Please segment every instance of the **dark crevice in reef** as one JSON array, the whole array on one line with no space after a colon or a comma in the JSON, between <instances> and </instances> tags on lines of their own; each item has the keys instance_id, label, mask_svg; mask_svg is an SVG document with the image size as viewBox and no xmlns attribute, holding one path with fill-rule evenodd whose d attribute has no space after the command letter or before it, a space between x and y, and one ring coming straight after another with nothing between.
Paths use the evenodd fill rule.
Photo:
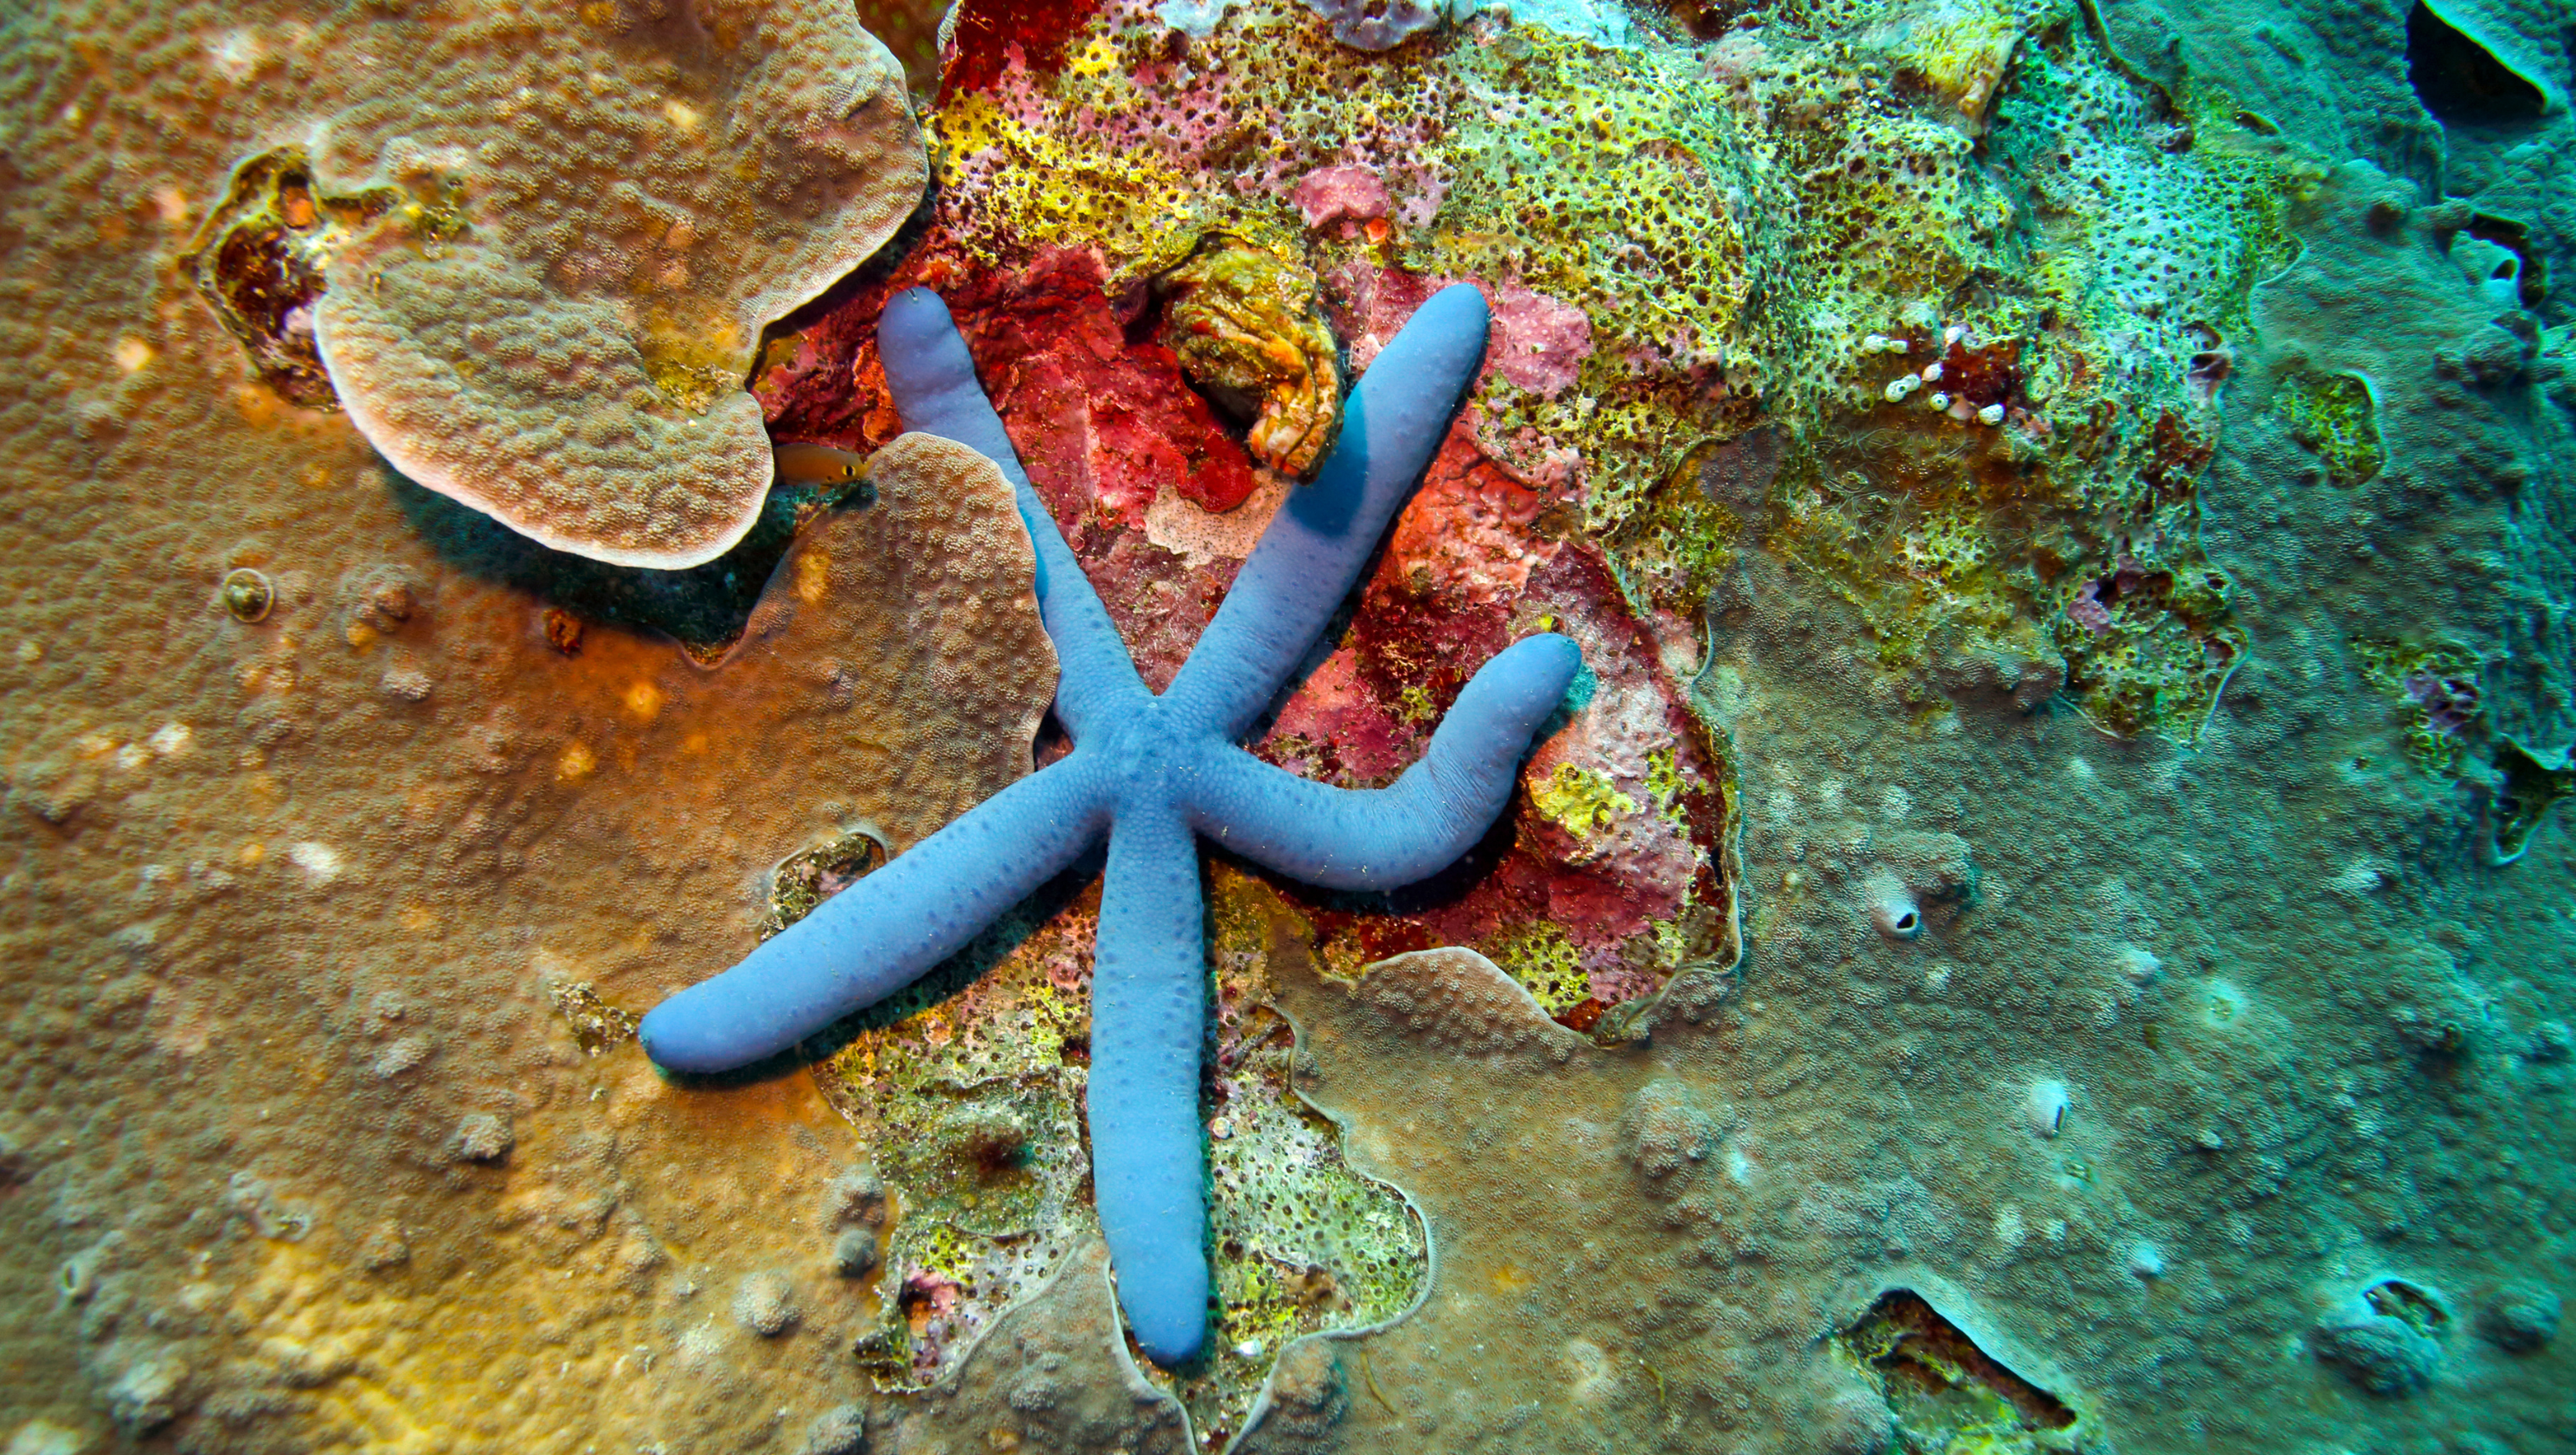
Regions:
<instances>
[{"instance_id":1,"label":"dark crevice in reef","mask_svg":"<svg viewBox=\"0 0 2576 1455\"><path fill-rule=\"evenodd\" d=\"M2568 751L2560 750L2551 762L2508 736L2499 737L2492 759L2499 779L2488 809L2496 863L2509 864L2521 858L2532 836L2557 802L2576 794L2576 765L2570 765Z\"/></svg>"},{"instance_id":2,"label":"dark crevice in reef","mask_svg":"<svg viewBox=\"0 0 2576 1455\"><path fill-rule=\"evenodd\" d=\"M334 249L349 233L402 206L407 201L397 189L379 188L348 196L326 196L316 191L305 151L290 145L253 156L236 167L227 196L208 216L179 262L210 307L244 349L258 378L289 401L308 408L338 409L338 398L318 356L312 306L324 291L324 271Z\"/></svg>"},{"instance_id":3,"label":"dark crevice in reef","mask_svg":"<svg viewBox=\"0 0 2576 1455\"><path fill-rule=\"evenodd\" d=\"M2070 1429L2079 1415L2058 1397L2014 1372L1989 1354L1921 1295L1904 1288L1886 1292L1838 1338L1845 1351L1875 1376L1897 1424L1901 1450L1909 1452L1947 1450L1974 1439L1980 1448L2021 1449L2026 1443L2014 1437Z\"/></svg>"},{"instance_id":4,"label":"dark crevice in reef","mask_svg":"<svg viewBox=\"0 0 2576 1455\"><path fill-rule=\"evenodd\" d=\"M2407 20L2407 57L2409 82L2426 109L2447 127L2488 127L2536 121L2545 113L2546 97L2536 84L2517 73L2473 38L2451 25L2427 4L2417 0Z\"/></svg>"},{"instance_id":5,"label":"dark crevice in reef","mask_svg":"<svg viewBox=\"0 0 2576 1455\"><path fill-rule=\"evenodd\" d=\"M2546 302L2549 290L2548 252L2533 242L2528 225L2522 222L2477 212L2463 230L2468 235L2506 249L2515 255L2513 277L2516 283L2517 296L2524 309L2537 311ZM2501 268L2496 276L2508 276Z\"/></svg>"},{"instance_id":6,"label":"dark crevice in reef","mask_svg":"<svg viewBox=\"0 0 2576 1455\"><path fill-rule=\"evenodd\" d=\"M581 622L600 623L667 636L702 667L718 664L741 637L766 585L803 526L827 508L870 504L873 495L863 484L852 494L843 487L774 484L756 523L735 547L713 560L681 571L610 565L540 545L489 516L410 481L388 469L395 501L419 535L441 558L460 571L527 591L549 605L548 638L569 655L578 651Z\"/></svg>"}]
</instances>

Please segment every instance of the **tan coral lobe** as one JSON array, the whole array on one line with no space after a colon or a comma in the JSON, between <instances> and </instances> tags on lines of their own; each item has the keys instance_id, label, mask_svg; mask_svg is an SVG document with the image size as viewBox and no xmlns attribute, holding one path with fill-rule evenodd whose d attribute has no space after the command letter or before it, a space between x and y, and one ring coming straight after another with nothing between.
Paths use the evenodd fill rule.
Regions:
<instances>
[{"instance_id":1,"label":"tan coral lobe","mask_svg":"<svg viewBox=\"0 0 2576 1455\"><path fill-rule=\"evenodd\" d=\"M927 166L898 65L846 8L817 1L771 6L732 1L671 14L608 6L474 9L402 43L426 46L315 128L314 180L335 194L392 185L409 200L362 229L332 256L313 318L320 356L353 421L383 455L416 482L484 511L546 546L614 564L675 570L713 559L750 529L773 473L758 404L740 389L763 329L872 255L920 199ZM363 22L345 22L344 57L355 61L393 43Z\"/></svg>"}]
</instances>

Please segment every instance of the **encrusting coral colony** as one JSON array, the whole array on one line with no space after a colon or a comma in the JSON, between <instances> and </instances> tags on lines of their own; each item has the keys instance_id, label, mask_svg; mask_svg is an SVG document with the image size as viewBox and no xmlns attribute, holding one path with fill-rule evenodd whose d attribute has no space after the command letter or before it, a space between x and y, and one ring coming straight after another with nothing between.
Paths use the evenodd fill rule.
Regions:
<instances>
[{"instance_id":1,"label":"encrusting coral colony","mask_svg":"<svg viewBox=\"0 0 2576 1455\"><path fill-rule=\"evenodd\" d=\"M40 0L0 18L0 469L13 540L0 651L0 1448L13 1455L127 1451L1118 1451L2531 1452L2575 1448L2576 848L2553 805L2576 790L2576 14L2556 0L720 0Z\"/></svg>"}]
</instances>

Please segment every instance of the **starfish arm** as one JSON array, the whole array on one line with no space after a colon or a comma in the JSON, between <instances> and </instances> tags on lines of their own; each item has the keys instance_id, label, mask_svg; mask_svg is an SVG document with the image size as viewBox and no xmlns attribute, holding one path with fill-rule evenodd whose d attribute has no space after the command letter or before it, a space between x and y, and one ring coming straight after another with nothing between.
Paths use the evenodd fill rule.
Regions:
<instances>
[{"instance_id":1,"label":"starfish arm","mask_svg":"<svg viewBox=\"0 0 2576 1455\"><path fill-rule=\"evenodd\" d=\"M1061 674L1055 706L1058 716L1078 741L1086 729L1134 707L1147 694L1114 623L1032 485L998 417L977 380L972 359L941 298L927 289L913 288L895 296L883 310L878 337L880 356L903 427L940 436L969 446L993 460L1011 483L1037 558L1037 591L1043 623L1058 652Z\"/></svg>"},{"instance_id":2,"label":"starfish arm","mask_svg":"<svg viewBox=\"0 0 2576 1455\"><path fill-rule=\"evenodd\" d=\"M1211 725L1231 740L1248 729L1294 672L1360 576L1391 519L1413 491L1481 364L1487 337L1487 310L1480 292L1464 284L1445 289L1423 304L1372 364L1347 405L1338 441L1313 482L1289 493L1167 694L1188 721Z\"/></svg>"},{"instance_id":3,"label":"starfish arm","mask_svg":"<svg viewBox=\"0 0 2576 1455\"><path fill-rule=\"evenodd\" d=\"M1192 822L1210 840L1302 882L1328 888L1370 890L1397 888L1446 869L1482 837L1506 804L1532 735L1557 707L1580 665L1580 649L1564 635L1546 634L1524 639L1493 658L1468 682L1421 758L1386 790L1345 790L1311 782L1231 747L1205 755L1192 786Z\"/></svg>"},{"instance_id":4,"label":"starfish arm","mask_svg":"<svg viewBox=\"0 0 2576 1455\"><path fill-rule=\"evenodd\" d=\"M1095 762L1079 752L1006 788L824 904L724 973L677 993L643 1017L637 1034L649 1058L668 1070L697 1073L724 1071L767 1057L906 986L968 941L1091 846L1108 820L1108 794Z\"/></svg>"},{"instance_id":5,"label":"starfish arm","mask_svg":"<svg viewBox=\"0 0 2576 1455\"><path fill-rule=\"evenodd\" d=\"M1097 1211L1117 1272L1119 1301L1142 1349L1166 1368L1194 1357L1205 1337L1209 1275L1205 1245L1207 1220L1199 1105L1199 1077L1206 1022L1206 966L1197 850L1183 814L1169 802L1122 801L1110 840L1093 973L1091 1059L1087 1099Z\"/></svg>"}]
</instances>

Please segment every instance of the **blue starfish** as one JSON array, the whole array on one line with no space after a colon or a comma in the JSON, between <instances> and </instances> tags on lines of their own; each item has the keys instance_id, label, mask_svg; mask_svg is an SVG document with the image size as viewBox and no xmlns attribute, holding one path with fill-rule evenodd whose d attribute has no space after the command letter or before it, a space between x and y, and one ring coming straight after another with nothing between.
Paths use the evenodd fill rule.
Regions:
<instances>
[{"instance_id":1,"label":"blue starfish","mask_svg":"<svg viewBox=\"0 0 2576 1455\"><path fill-rule=\"evenodd\" d=\"M1209 1281L1198 1088L1208 988L1196 833L1299 881L1339 889L1393 889L1442 870L1475 844L1505 806L1532 734L1559 704L1581 661L1570 638L1544 633L1513 644L1472 677L1420 760L1388 789L1352 792L1311 782L1254 758L1237 745L1299 667L1426 467L1485 351L1487 311L1476 289L1454 285L1423 305L1358 384L1335 447L1313 483L1290 492L1170 688L1157 697L1144 686L1110 617L1026 476L941 300L917 288L889 302L878 335L886 375L905 426L970 445L996 462L1011 482L1036 551L1038 605L1062 664L1054 711L1075 745L1067 756L998 793L765 943L732 970L677 994L645 1016L639 1034L648 1056L673 1071L717 1072L774 1054L907 986L1107 835L1109 844L1095 957L1088 1104L1097 1206L1127 1317L1145 1353L1166 1366L1194 1358L1205 1336Z\"/></svg>"}]
</instances>

